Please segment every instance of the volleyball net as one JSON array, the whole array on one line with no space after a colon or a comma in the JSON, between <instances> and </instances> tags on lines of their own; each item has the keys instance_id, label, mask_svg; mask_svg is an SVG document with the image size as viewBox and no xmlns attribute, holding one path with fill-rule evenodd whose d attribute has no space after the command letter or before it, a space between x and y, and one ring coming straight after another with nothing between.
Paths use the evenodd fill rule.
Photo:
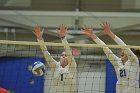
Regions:
<instances>
[{"instance_id":1,"label":"volleyball net","mask_svg":"<svg viewBox=\"0 0 140 93\"><path fill-rule=\"evenodd\" d=\"M115 93L116 83L117 79L113 67L103 51L103 48L108 47L113 51L113 53L119 57L120 51L121 49L130 48L132 49L134 53L140 50L140 46L135 46L127 45L129 46L112 45L108 45L86 44L76 44L71 43L67 44L57 43L44 42L44 43L37 42L15 41L0 40L0 87L3 87L8 89L12 92L9 93L52 93L52 91L55 87L55 93ZM76 78L75 83L66 83L72 81L65 79L65 81L62 81L58 80L58 85L57 83L53 84L52 82L54 82L54 77L56 74L52 72L51 68L46 63L46 71L44 75L39 77L36 76L32 74L31 70L32 68L32 64L36 61L40 61L45 63L46 61L42 52L40 48L40 46L46 46L52 57L57 61L59 61L60 55L63 50L64 46L70 46L71 49L76 48L80 49L80 55L73 55L76 61L77 67ZM66 88L67 84L71 84L71 85L68 86L73 86L72 84L74 84L75 88L74 92L70 92L73 90ZM66 75L64 78L70 77ZM139 53L138 55L136 54L139 58Z\"/></svg>"}]
</instances>

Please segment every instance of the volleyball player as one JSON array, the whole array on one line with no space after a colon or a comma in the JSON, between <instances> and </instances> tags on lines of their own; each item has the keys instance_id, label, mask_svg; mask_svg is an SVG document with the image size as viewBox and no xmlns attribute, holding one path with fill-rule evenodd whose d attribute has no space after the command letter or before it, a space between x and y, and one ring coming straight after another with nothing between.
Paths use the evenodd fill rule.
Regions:
<instances>
[{"instance_id":1,"label":"volleyball player","mask_svg":"<svg viewBox=\"0 0 140 93\"><path fill-rule=\"evenodd\" d=\"M104 47L103 50L105 53L107 57L110 61L114 67L116 72L117 78L118 80L116 84L116 93L140 93L139 88L139 61L136 55L128 48L121 49L120 56L121 57L116 56L108 47ZM110 26L107 22L103 22L101 26L102 26L103 32L107 34L109 36L119 45L127 45L124 42L111 31ZM82 27L84 28L82 29L85 34L86 35L90 37L98 44L105 45L105 43L96 36L93 32L92 27L90 27L84 26L86 27Z\"/></svg>"},{"instance_id":2,"label":"volleyball player","mask_svg":"<svg viewBox=\"0 0 140 93\"><path fill-rule=\"evenodd\" d=\"M64 50L60 56L60 61L57 62L54 58L53 60L53 58L48 51L46 46L42 45L40 45L42 51L44 55L46 61L51 69L52 75L53 73L52 78L51 85L49 91L49 93L75 93L76 89L76 79L77 67L77 63L76 65L75 60L71 52L71 50L69 46L64 47ZM59 36L64 44L68 44L66 37L66 33L67 29L65 25L62 24L57 31ZM42 35L43 35L43 30L42 32L40 27L35 27L34 32L35 36L36 35L38 43L39 42L44 42Z\"/></svg>"}]
</instances>

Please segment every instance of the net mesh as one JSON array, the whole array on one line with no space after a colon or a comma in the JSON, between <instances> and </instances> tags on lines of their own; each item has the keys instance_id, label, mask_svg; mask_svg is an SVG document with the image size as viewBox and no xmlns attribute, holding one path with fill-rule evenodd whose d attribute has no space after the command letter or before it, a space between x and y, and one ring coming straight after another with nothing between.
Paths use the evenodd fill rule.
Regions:
<instances>
[{"instance_id":1,"label":"net mesh","mask_svg":"<svg viewBox=\"0 0 140 93\"><path fill-rule=\"evenodd\" d=\"M26 93L114 93L115 89L115 83L113 82L116 82L113 76L115 73L110 66L109 70L110 69L113 73L111 74L110 72L106 72L107 68L106 62L107 58L104 52L103 53L103 48L108 47L112 50L115 55L119 56L120 49L125 48L127 48L140 49L140 46L127 46L107 45L85 44L69 44L53 43L47 42L43 43L35 42L13 41L9 41L1 40L0 43L0 57L1 55L0 62L0 86L6 88L10 90L14 93ZM74 58L77 65L76 69L77 71L72 72L77 75L76 76L76 80L74 79L73 81L73 74L69 77L67 73L63 75L64 80L61 81L61 75L57 76L60 77L60 78L54 79L56 74L58 73L54 73L50 66L46 63L46 71L44 75L45 76L38 77L33 75L31 71L31 67L32 63L39 60L45 63L46 61L42 52L40 48L40 44L42 46L47 46L48 50L53 58L57 61L59 62L59 58L64 46L70 46L71 48L75 47L80 49L81 52L80 55L75 55ZM113 85L111 89L107 90L109 86L109 85ZM109 74L110 77L106 76ZM75 83L70 83L73 82Z\"/></svg>"}]
</instances>

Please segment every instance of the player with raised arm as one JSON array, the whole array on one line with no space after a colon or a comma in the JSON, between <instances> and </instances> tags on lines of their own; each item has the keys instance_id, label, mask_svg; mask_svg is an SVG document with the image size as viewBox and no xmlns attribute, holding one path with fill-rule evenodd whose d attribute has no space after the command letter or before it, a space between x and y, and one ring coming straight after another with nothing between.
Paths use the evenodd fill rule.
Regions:
<instances>
[{"instance_id":1,"label":"player with raised arm","mask_svg":"<svg viewBox=\"0 0 140 93\"><path fill-rule=\"evenodd\" d=\"M46 46L42 45L40 46L45 58L46 62L48 63L49 67L50 68L53 75L52 76L53 80L52 78L51 85L49 91L49 93L75 93L76 91L76 81L77 69L77 65L73 56L71 52L71 50L69 46L64 47L64 50L60 56L60 61L58 62L54 59L53 58L48 51ZM62 41L62 43L67 44L68 44L67 40L65 35L67 30L66 26L62 24L63 25L60 25L59 29L57 29L58 34ZM42 35L43 35L43 32L42 32L40 27L35 27L34 32L35 36L36 35L38 43L39 42L44 42Z\"/></svg>"},{"instance_id":2,"label":"player with raised arm","mask_svg":"<svg viewBox=\"0 0 140 93\"><path fill-rule=\"evenodd\" d=\"M120 57L116 56L108 47L104 47L103 50L105 53L107 57L110 61L114 67L116 72L117 78L118 79L116 85L116 93L140 93L139 90L139 61L137 57L129 48L125 48L121 49ZM117 44L122 45L126 45L122 40L113 33L110 29L110 25L106 22L105 22L101 25L102 27L104 33L105 33L113 39ZM103 41L98 38L93 32L93 31L92 27L90 27L84 26L83 29L82 29L85 34L86 35L92 38L97 44L106 45Z\"/></svg>"}]
</instances>

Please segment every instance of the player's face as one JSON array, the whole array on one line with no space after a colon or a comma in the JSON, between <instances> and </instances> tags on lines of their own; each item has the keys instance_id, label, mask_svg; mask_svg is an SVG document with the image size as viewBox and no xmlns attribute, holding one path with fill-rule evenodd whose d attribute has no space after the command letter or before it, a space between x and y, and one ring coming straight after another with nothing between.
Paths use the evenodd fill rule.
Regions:
<instances>
[{"instance_id":1,"label":"player's face","mask_svg":"<svg viewBox=\"0 0 140 93\"><path fill-rule=\"evenodd\" d=\"M122 63L125 63L128 59L128 55L123 51L121 51L120 56Z\"/></svg>"},{"instance_id":2,"label":"player's face","mask_svg":"<svg viewBox=\"0 0 140 93\"><path fill-rule=\"evenodd\" d=\"M62 52L61 56L60 57L60 61L61 65L63 68L68 65L68 58L65 52Z\"/></svg>"}]
</instances>

